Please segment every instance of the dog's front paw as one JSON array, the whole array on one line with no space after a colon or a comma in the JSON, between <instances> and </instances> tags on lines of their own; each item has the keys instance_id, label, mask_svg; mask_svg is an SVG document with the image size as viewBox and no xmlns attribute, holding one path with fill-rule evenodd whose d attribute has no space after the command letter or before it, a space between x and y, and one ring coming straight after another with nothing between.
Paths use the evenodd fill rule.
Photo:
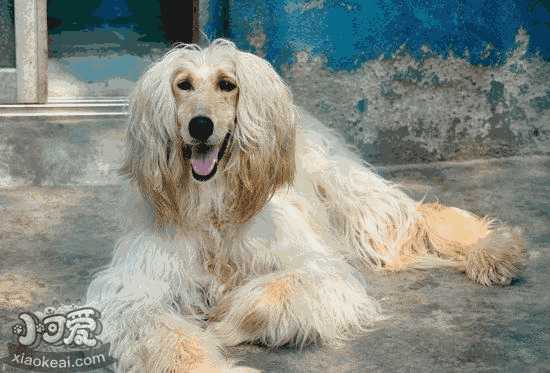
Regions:
<instances>
[{"instance_id":1,"label":"dog's front paw","mask_svg":"<svg viewBox=\"0 0 550 373\"><path fill-rule=\"evenodd\" d=\"M301 271L269 274L255 279L225 295L208 316L209 325L207 329L225 346L232 346L245 342L259 343L271 347L278 347L290 344L298 346L303 346L314 343L338 344L358 331L362 331L368 323L379 318L378 305L366 293L362 284L353 277L334 272L327 276L328 271L323 273Z\"/></svg>"},{"instance_id":2,"label":"dog's front paw","mask_svg":"<svg viewBox=\"0 0 550 373\"><path fill-rule=\"evenodd\" d=\"M198 334L192 332L188 329L180 329L176 327L162 327L155 331L146 338L144 346L143 360L146 372L159 373L232 373L258 372L252 368L244 367L234 366L221 355L217 341L208 333L202 332Z\"/></svg>"},{"instance_id":3,"label":"dog's front paw","mask_svg":"<svg viewBox=\"0 0 550 373\"><path fill-rule=\"evenodd\" d=\"M207 330L217 337L223 346L234 346L246 342L258 342L271 346L278 346L286 344L293 340L299 332L297 322L293 317L295 313L291 311L298 290L296 276L284 274L286 275L271 275L261 279L257 279L225 297L214 309L209 316L209 323Z\"/></svg>"}]
</instances>

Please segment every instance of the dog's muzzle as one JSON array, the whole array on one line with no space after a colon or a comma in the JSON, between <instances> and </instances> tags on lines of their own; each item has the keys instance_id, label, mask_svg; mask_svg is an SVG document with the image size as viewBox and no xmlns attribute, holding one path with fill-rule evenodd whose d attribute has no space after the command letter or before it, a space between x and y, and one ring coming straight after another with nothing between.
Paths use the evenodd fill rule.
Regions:
<instances>
[{"instance_id":1,"label":"dog's muzzle","mask_svg":"<svg viewBox=\"0 0 550 373\"><path fill-rule=\"evenodd\" d=\"M193 178L199 181L206 181L212 178L216 173L218 164L222 159L227 149L231 139L231 134L229 131L225 136L221 145L210 145L203 143L193 145L187 144L184 145L183 153L185 158L190 160Z\"/></svg>"}]
</instances>

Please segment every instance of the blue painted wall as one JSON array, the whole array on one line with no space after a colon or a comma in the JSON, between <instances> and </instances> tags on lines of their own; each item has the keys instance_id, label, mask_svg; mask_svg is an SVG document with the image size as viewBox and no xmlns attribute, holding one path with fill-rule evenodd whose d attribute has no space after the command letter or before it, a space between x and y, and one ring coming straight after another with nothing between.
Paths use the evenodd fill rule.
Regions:
<instances>
[{"instance_id":1,"label":"blue painted wall","mask_svg":"<svg viewBox=\"0 0 550 373\"><path fill-rule=\"evenodd\" d=\"M366 61L381 56L389 57L404 43L413 56L422 57L421 45L428 45L433 53L446 57L450 51L459 56L465 56L468 50L470 63L486 65L501 64L515 47L515 37L520 26L526 30L530 38L528 55L538 54L546 59L550 59L550 0L332 0L209 0L209 19L204 29L210 38L221 36L229 37L242 48L255 51L248 38L261 30L267 37L262 51L268 59L278 67L292 63L296 52L304 50L326 57L328 67L335 70L348 70L356 68ZM486 52L488 42L494 47Z\"/></svg>"}]
</instances>

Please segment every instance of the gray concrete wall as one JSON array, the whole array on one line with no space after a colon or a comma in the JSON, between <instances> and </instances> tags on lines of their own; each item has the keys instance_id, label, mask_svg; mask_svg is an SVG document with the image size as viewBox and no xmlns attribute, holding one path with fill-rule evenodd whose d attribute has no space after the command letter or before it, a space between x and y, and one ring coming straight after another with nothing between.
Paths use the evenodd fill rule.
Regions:
<instances>
[{"instance_id":1,"label":"gray concrete wall","mask_svg":"<svg viewBox=\"0 0 550 373\"><path fill-rule=\"evenodd\" d=\"M5 103L13 103L16 101L17 83L17 77L15 68L0 68L0 104Z\"/></svg>"},{"instance_id":2,"label":"gray concrete wall","mask_svg":"<svg viewBox=\"0 0 550 373\"><path fill-rule=\"evenodd\" d=\"M124 130L126 126L126 118L92 118L88 119L70 118L0 118L0 187L16 187L34 185L94 185L117 184L119 180L117 173L121 160Z\"/></svg>"}]
</instances>

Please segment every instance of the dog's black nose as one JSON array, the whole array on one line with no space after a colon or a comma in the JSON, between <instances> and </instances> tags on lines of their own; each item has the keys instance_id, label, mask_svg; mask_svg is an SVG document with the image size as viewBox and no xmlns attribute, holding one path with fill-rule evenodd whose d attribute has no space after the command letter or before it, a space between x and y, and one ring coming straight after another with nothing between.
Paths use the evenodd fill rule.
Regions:
<instances>
[{"instance_id":1,"label":"dog's black nose","mask_svg":"<svg viewBox=\"0 0 550 373\"><path fill-rule=\"evenodd\" d=\"M210 118L203 116L198 116L191 119L188 126L191 137L202 142L206 142L208 138L212 135L214 128L213 122Z\"/></svg>"}]
</instances>

